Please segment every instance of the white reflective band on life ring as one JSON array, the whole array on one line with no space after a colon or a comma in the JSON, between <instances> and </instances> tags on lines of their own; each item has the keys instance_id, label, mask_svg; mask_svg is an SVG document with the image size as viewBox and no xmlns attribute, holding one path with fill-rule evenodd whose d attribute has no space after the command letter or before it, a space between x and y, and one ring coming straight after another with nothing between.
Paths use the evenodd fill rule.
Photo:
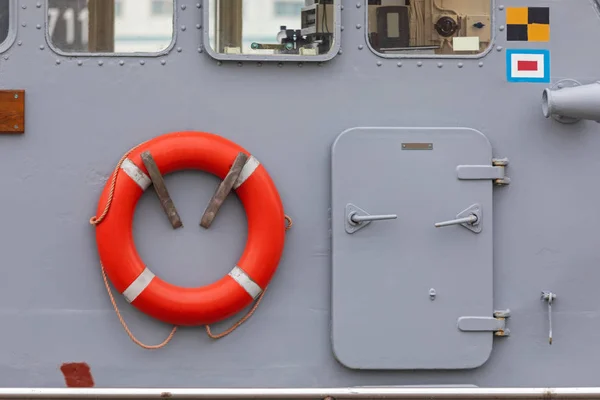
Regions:
<instances>
[{"instance_id":1,"label":"white reflective band on life ring","mask_svg":"<svg viewBox=\"0 0 600 400\"><path fill-rule=\"evenodd\" d=\"M260 164L260 163L254 156L250 156L246 162L236 181L233 186L234 190L238 188L249 178Z\"/></svg>"},{"instance_id":2,"label":"white reflective band on life ring","mask_svg":"<svg viewBox=\"0 0 600 400\"><path fill-rule=\"evenodd\" d=\"M234 279L254 300L262 293L262 288L251 279L242 269L236 266L227 274Z\"/></svg>"},{"instance_id":3,"label":"white reflective band on life ring","mask_svg":"<svg viewBox=\"0 0 600 400\"><path fill-rule=\"evenodd\" d=\"M146 288L150 283L155 276L147 267L142 272L129 286L122 294L129 303L133 302Z\"/></svg>"},{"instance_id":4,"label":"white reflective band on life ring","mask_svg":"<svg viewBox=\"0 0 600 400\"><path fill-rule=\"evenodd\" d=\"M145 191L152 183L150 177L143 172L138 166L133 163L130 159L126 158L121 165L121 169L137 184L139 185L141 189Z\"/></svg>"}]
</instances>

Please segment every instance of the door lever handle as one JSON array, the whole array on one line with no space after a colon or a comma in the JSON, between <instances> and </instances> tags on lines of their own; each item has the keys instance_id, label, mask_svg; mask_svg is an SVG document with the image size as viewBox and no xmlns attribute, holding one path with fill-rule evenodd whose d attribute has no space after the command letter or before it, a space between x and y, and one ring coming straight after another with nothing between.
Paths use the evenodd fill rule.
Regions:
<instances>
[{"instance_id":1,"label":"door lever handle","mask_svg":"<svg viewBox=\"0 0 600 400\"><path fill-rule=\"evenodd\" d=\"M347 233L351 234L355 232L369 224L374 221L389 220L398 218L396 214L371 215L364 210L351 203L347 203L345 210L345 229Z\"/></svg>"},{"instance_id":2,"label":"door lever handle","mask_svg":"<svg viewBox=\"0 0 600 400\"><path fill-rule=\"evenodd\" d=\"M475 233L480 233L482 229L482 209L481 205L476 203L472 205L468 208L456 215L456 219L440 222L434 224L436 228L449 226L454 225L460 225L470 230Z\"/></svg>"},{"instance_id":3,"label":"door lever handle","mask_svg":"<svg viewBox=\"0 0 600 400\"><path fill-rule=\"evenodd\" d=\"M473 225L477 224L478 222L478 218L475 214L471 214L470 216L442 222L436 223L435 222L435 227L442 227L467 223Z\"/></svg>"},{"instance_id":4,"label":"door lever handle","mask_svg":"<svg viewBox=\"0 0 600 400\"><path fill-rule=\"evenodd\" d=\"M358 211L353 211L348 214L349 224L358 224L367 221L373 221L393 219L397 218L397 214L375 215L358 215Z\"/></svg>"}]
</instances>

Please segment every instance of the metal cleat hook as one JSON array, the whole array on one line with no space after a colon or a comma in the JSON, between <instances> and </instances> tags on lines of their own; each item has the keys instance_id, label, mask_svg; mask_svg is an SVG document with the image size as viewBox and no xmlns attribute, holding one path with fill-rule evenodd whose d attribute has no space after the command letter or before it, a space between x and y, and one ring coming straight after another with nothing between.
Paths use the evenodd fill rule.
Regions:
<instances>
[{"instance_id":1,"label":"metal cleat hook","mask_svg":"<svg viewBox=\"0 0 600 400\"><path fill-rule=\"evenodd\" d=\"M541 295L541 299L548 302L548 307L549 329L549 344L552 345L552 317L551 319L552 303L555 298L556 300L556 294L553 293L549 291L542 291Z\"/></svg>"}]
</instances>

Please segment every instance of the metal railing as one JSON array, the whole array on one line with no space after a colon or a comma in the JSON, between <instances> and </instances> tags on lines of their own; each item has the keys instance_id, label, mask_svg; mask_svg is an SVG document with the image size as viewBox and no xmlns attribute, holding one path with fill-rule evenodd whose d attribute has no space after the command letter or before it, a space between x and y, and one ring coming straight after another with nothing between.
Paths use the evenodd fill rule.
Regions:
<instances>
[{"instance_id":1,"label":"metal railing","mask_svg":"<svg viewBox=\"0 0 600 400\"><path fill-rule=\"evenodd\" d=\"M311 399L330 400L353 399L538 399L600 399L600 387L533 388L443 388L371 387L347 387L343 388L237 388L233 389L213 388L200 389L150 388L104 388L0 388L0 399L154 399Z\"/></svg>"}]
</instances>

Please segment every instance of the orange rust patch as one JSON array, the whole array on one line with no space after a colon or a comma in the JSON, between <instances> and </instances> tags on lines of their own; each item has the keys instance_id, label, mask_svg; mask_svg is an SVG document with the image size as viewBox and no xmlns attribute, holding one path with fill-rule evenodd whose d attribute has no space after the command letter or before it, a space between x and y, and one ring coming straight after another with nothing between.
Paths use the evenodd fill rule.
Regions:
<instances>
[{"instance_id":1,"label":"orange rust patch","mask_svg":"<svg viewBox=\"0 0 600 400\"><path fill-rule=\"evenodd\" d=\"M67 387L94 387L94 382L91 373L89 365L85 363L63 363L60 368L64 376Z\"/></svg>"}]
</instances>

